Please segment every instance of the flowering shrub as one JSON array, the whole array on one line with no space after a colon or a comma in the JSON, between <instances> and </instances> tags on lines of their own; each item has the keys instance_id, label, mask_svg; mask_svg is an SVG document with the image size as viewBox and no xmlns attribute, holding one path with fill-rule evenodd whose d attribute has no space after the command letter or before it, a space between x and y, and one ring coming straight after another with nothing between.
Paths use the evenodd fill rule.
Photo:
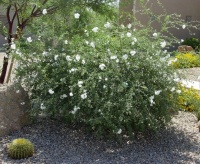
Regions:
<instances>
[{"instance_id":1,"label":"flowering shrub","mask_svg":"<svg viewBox=\"0 0 200 164\"><path fill-rule=\"evenodd\" d=\"M145 132L148 130L156 130L166 124L170 119L171 110L175 109L177 93L176 91L177 87L175 70L169 66L168 60L170 56L167 52L167 48L175 38L165 36L149 27L138 30L134 28L136 21L125 26L119 26L113 21L101 19L100 23L97 21L91 21L88 16L86 21L82 15L96 15L89 10L82 12L74 11L67 17L71 22L66 22L60 17L56 17L54 24L47 22L41 26L41 23L36 22L30 29L32 37L27 36L21 39L21 42L16 43L17 48L14 52L15 59L18 59L18 66L16 69L16 74L19 83L23 85L30 91L32 101L34 102L33 107L34 112L43 112L52 115L61 115L69 121L86 125L99 134L116 134L118 135L126 133L130 135L134 132ZM166 19L165 26L170 23L168 19ZM41 29L36 31L35 28ZM84 23L88 21L88 25Z\"/></svg>"},{"instance_id":2,"label":"flowering shrub","mask_svg":"<svg viewBox=\"0 0 200 164\"><path fill-rule=\"evenodd\" d=\"M200 118L200 98L199 91L192 88L187 89L189 88L181 87L180 85L178 92L180 93L177 100L178 100L178 105L180 109L187 111L192 112L194 111L196 114L199 120Z\"/></svg>"},{"instance_id":3,"label":"flowering shrub","mask_svg":"<svg viewBox=\"0 0 200 164\"><path fill-rule=\"evenodd\" d=\"M190 53L184 53L186 54L178 53L180 54L176 55L176 59L173 63L172 61L172 66L176 68L186 68L199 67L200 65L200 56L196 54Z\"/></svg>"}]
</instances>

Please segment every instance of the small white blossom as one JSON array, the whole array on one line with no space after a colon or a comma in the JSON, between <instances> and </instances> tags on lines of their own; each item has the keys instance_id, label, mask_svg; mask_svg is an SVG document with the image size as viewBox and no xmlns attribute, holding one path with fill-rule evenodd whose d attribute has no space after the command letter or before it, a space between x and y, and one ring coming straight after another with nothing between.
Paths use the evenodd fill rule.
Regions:
<instances>
[{"instance_id":1,"label":"small white blossom","mask_svg":"<svg viewBox=\"0 0 200 164\"><path fill-rule=\"evenodd\" d=\"M76 113L79 108L80 110L80 107L75 106L72 112L71 110L71 113L74 114Z\"/></svg>"},{"instance_id":2,"label":"small white blossom","mask_svg":"<svg viewBox=\"0 0 200 164\"><path fill-rule=\"evenodd\" d=\"M106 85L103 85L104 90L106 87Z\"/></svg>"},{"instance_id":3,"label":"small white blossom","mask_svg":"<svg viewBox=\"0 0 200 164\"><path fill-rule=\"evenodd\" d=\"M105 78L105 81L109 80L107 79L109 78Z\"/></svg>"},{"instance_id":4,"label":"small white blossom","mask_svg":"<svg viewBox=\"0 0 200 164\"><path fill-rule=\"evenodd\" d=\"M96 33L96 31L97 33L99 28L98 27L95 27L91 30Z\"/></svg>"},{"instance_id":5,"label":"small white blossom","mask_svg":"<svg viewBox=\"0 0 200 164\"><path fill-rule=\"evenodd\" d=\"M134 37L133 40L135 42L137 42L137 38Z\"/></svg>"},{"instance_id":6,"label":"small white blossom","mask_svg":"<svg viewBox=\"0 0 200 164\"><path fill-rule=\"evenodd\" d=\"M181 90L176 90L176 91L179 95L181 92Z\"/></svg>"},{"instance_id":7,"label":"small white blossom","mask_svg":"<svg viewBox=\"0 0 200 164\"><path fill-rule=\"evenodd\" d=\"M66 40L65 39L64 44L68 44L68 40Z\"/></svg>"},{"instance_id":8,"label":"small white blossom","mask_svg":"<svg viewBox=\"0 0 200 164\"><path fill-rule=\"evenodd\" d=\"M129 27L129 30L132 26L133 25L129 23L127 26L128 29Z\"/></svg>"},{"instance_id":9,"label":"small white blossom","mask_svg":"<svg viewBox=\"0 0 200 164\"><path fill-rule=\"evenodd\" d=\"M72 98L73 94L71 91L69 94Z\"/></svg>"},{"instance_id":10,"label":"small white blossom","mask_svg":"<svg viewBox=\"0 0 200 164\"><path fill-rule=\"evenodd\" d=\"M172 87L171 92L175 91L175 87Z\"/></svg>"},{"instance_id":11,"label":"small white blossom","mask_svg":"<svg viewBox=\"0 0 200 164\"><path fill-rule=\"evenodd\" d=\"M72 60L70 56L68 55L67 54L66 59L67 61L71 61Z\"/></svg>"},{"instance_id":12,"label":"small white blossom","mask_svg":"<svg viewBox=\"0 0 200 164\"><path fill-rule=\"evenodd\" d=\"M40 109L45 110L46 108L43 103L41 103L40 108Z\"/></svg>"},{"instance_id":13,"label":"small white blossom","mask_svg":"<svg viewBox=\"0 0 200 164\"><path fill-rule=\"evenodd\" d=\"M47 9L43 9L42 14L45 15L47 14Z\"/></svg>"},{"instance_id":14,"label":"small white blossom","mask_svg":"<svg viewBox=\"0 0 200 164\"><path fill-rule=\"evenodd\" d=\"M153 33L153 37L157 37L159 35L157 33Z\"/></svg>"},{"instance_id":15,"label":"small white blossom","mask_svg":"<svg viewBox=\"0 0 200 164\"><path fill-rule=\"evenodd\" d=\"M119 129L116 134L121 134L122 133L122 129Z\"/></svg>"},{"instance_id":16,"label":"small white blossom","mask_svg":"<svg viewBox=\"0 0 200 164\"><path fill-rule=\"evenodd\" d=\"M16 93L19 93L20 91L21 90L17 90Z\"/></svg>"},{"instance_id":17,"label":"small white blossom","mask_svg":"<svg viewBox=\"0 0 200 164\"><path fill-rule=\"evenodd\" d=\"M79 13L75 13L74 15L75 19L79 19L80 15Z\"/></svg>"},{"instance_id":18,"label":"small white blossom","mask_svg":"<svg viewBox=\"0 0 200 164\"><path fill-rule=\"evenodd\" d=\"M155 93L155 95L159 95L161 92L161 90L156 90Z\"/></svg>"},{"instance_id":19,"label":"small white blossom","mask_svg":"<svg viewBox=\"0 0 200 164\"><path fill-rule=\"evenodd\" d=\"M130 52L131 56L134 56L136 53L137 52L133 50L131 51Z\"/></svg>"},{"instance_id":20,"label":"small white blossom","mask_svg":"<svg viewBox=\"0 0 200 164\"><path fill-rule=\"evenodd\" d=\"M27 40L30 44L32 42L32 38L30 37L28 37Z\"/></svg>"},{"instance_id":21,"label":"small white blossom","mask_svg":"<svg viewBox=\"0 0 200 164\"><path fill-rule=\"evenodd\" d=\"M155 104L154 99L154 95L149 97L150 105L150 106L154 106L152 105Z\"/></svg>"},{"instance_id":22,"label":"small white blossom","mask_svg":"<svg viewBox=\"0 0 200 164\"><path fill-rule=\"evenodd\" d=\"M183 23L182 28L185 29L186 27L185 23L184 25Z\"/></svg>"},{"instance_id":23,"label":"small white blossom","mask_svg":"<svg viewBox=\"0 0 200 164\"><path fill-rule=\"evenodd\" d=\"M47 56L47 52L45 51L43 51L42 55L45 56Z\"/></svg>"},{"instance_id":24,"label":"small white blossom","mask_svg":"<svg viewBox=\"0 0 200 164\"><path fill-rule=\"evenodd\" d=\"M83 83L83 81L78 81L78 86L81 87L82 87Z\"/></svg>"},{"instance_id":25,"label":"small white blossom","mask_svg":"<svg viewBox=\"0 0 200 164\"><path fill-rule=\"evenodd\" d=\"M81 96L82 99L86 99L87 97L87 93L83 93Z\"/></svg>"},{"instance_id":26,"label":"small white blossom","mask_svg":"<svg viewBox=\"0 0 200 164\"><path fill-rule=\"evenodd\" d=\"M16 49L16 44L14 43L12 43L10 48L14 50Z\"/></svg>"},{"instance_id":27,"label":"small white blossom","mask_svg":"<svg viewBox=\"0 0 200 164\"><path fill-rule=\"evenodd\" d=\"M90 42L86 40L85 42L88 46L89 43Z\"/></svg>"},{"instance_id":28,"label":"small white blossom","mask_svg":"<svg viewBox=\"0 0 200 164\"><path fill-rule=\"evenodd\" d=\"M181 43L184 42L184 39L181 39Z\"/></svg>"},{"instance_id":29,"label":"small white blossom","mask_svg":"<svg viewBox=\"0 0 200 164\"><path fill-rule=\"evenodd\" d=\"M127 60L128 59L128 55L126 54L121 57L125 60Z\"/></svg>"},{"instance_id":30,"label":"small white blossom","mask_svg":"<svg viewBox=\"0 0 200 164\"><path fill-rule=\"evenodd\" d=\"M107 21L104 25L105 28L110 28L111 26L112 25L108 22Z\"/></svg>"},{"instance_id":31,"label":"small white blossom","mask_svg":"<svg viewBox=\"0 0 200 164\"><path fill-rule=\"evenodd\" d=\"M117 59L117 56L111 56L110 59L115 60L113 59Z\"/></svg>"},{"instance_id":32,"label":"small white blossom","mask_svg":"<svg viewBox=\"0 0 200 164\"><path fill-rule=\"evenodd\" d=\"M92 42L90 44L91 47L95 48L95 44L96 43Z\"/></svg>"},{"instance_id":33,"label":"small white blossom","mask_svg":"<svg viewBox=\"0 0 200 164\"><path fill-rule=\"evenodd\" d=\"M58 59L58 55L55 55L54 58L54 60L57 60Z\"/></svg>"},{"instance_id":34,"label":"small white blossom","mask_svg":"<svg viewBox=\"0 0 200 164\"><path fill-rule=\"evenodd\" d=\"M48 92L51 94L54 94L54 91L51 89L50 88Z\"/></svg>"},{"instance_id":35,"label":"small white blossom","mask_svg":"<svg viewBox=\"0 0 200 164\"><path fill-rule=\"evenodd\" d=\"M75 57L78 62L80 59L80 55L76 55Z\"/></svg>"},{"instance_id":36,"label":"small white blossom","mask_svg":"<svg viewBox=\"0 0 200 164\"><path fill-rule=\"evenodd\" d=\"M104 70L106 66L104 65L106 64L100 64L99 67L101 70Z\"/></svg>"},{"instance_id":37,"label":"small white blossom","mask_svg":"<svg viewBox=\"0 0 200 164\"><path fill-rule=\"evenodd\" d=\"M67 97L67 95L65 94L61 95L60 94L60 99L63 99Z\"/></svg>"},{"instance_id":38,"label":"small white blossom","mask_svg":"<svg viewBox=\"0 0 200 164\"><path fill-rule=\"evenodd\" d=\"M24 105L25 105L25 102L22 102L19 104Z\"/></svg>"},{"instance_id":39,"label":"small white blossom","mask_svg":"<svg viewBox=\"0 0 200 164\"><path fill-rule=\"evenodd\" d=\"M119 59L116 59L116 63L119 63Z\"/></svg>"},{"instance_id":40,"label":"small white blossom","mask_svg":"<svg viewBox=\"0 0 200 164\"><path fill-rule=\"evenodd\" d=\"M163 48L168 44L164 41L160 43L161 47Z\"/></svg>"},{"instance_id":41,"label":"small white blossom","mask_svg":"<svg viewBox=\"0 0 200 164\"><path fill-rule=\"evenodd\" d=\"M83 61L80 63L85 64L85 60L81 60Z\"/></svg>"},{"instance_id":42,"label":"small white blossom","mask_svg":"<svg viewBox=\"0 0 200 164\"><path fill-rule=\"evenodd\" d=\"M129 32L128 31L126 35L128 36L126 37L131 37L132 34Z\"/></svg>"}]
</instances>

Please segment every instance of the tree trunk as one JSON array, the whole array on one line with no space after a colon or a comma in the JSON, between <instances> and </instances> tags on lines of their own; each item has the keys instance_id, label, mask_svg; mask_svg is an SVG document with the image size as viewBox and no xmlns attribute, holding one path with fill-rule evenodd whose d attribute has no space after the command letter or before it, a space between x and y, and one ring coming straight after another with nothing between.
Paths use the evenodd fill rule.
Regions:
<instances>
[{"instance_id":1,"label":"tree trunk","mask_svg":"<svg viewBox=\"0 0 200 164\"><path fill-rule=\"evenodd\" d=\"M3 84L5 79L8 65L8 58L6 57L4 57L3 64L3 66L0 79L0 83Z\"/></svg>"}]
</instances>

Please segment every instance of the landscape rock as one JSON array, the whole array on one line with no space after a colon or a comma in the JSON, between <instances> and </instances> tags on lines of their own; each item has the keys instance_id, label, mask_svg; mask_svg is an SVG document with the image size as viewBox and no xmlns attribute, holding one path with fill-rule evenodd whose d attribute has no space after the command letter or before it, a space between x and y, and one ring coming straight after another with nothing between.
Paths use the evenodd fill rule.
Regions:
<instances>
[{"instance_id":1,"label":"landscape rock","mask_svg":"<svg viewBox=\"0 0 200 164\"><path fill-rule=\"evenodd\" d=\"M18 90L17 91L13 85L9 85L11 86L0 86L0 136L6 135L13 131L21 129L24 125L28 125L30 122L29 116L28 112L31 108L30 102L28 94L22 87Z\"/></svg>"}]
</instances>

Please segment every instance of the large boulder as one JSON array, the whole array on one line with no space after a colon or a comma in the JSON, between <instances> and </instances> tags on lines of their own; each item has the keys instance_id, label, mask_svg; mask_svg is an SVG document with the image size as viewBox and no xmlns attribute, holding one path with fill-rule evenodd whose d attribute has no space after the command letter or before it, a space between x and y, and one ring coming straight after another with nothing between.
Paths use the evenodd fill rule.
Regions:
<instances>
[{"instance_id":1,"label":"large boulder","mask_svg":"<svg viewBox=\"0 0 200 164\"><path fill-rule=\"evenodd\" d=\"M9 85L11 86L0 86L0 136L6 135L13 131L18 130L25 125L29 124L30 122L28 111L30 111L31 107L29 97L27 92L22 88L21 88L18 90L17 91L13 85Z\"/></svg>"}]
</instances>

